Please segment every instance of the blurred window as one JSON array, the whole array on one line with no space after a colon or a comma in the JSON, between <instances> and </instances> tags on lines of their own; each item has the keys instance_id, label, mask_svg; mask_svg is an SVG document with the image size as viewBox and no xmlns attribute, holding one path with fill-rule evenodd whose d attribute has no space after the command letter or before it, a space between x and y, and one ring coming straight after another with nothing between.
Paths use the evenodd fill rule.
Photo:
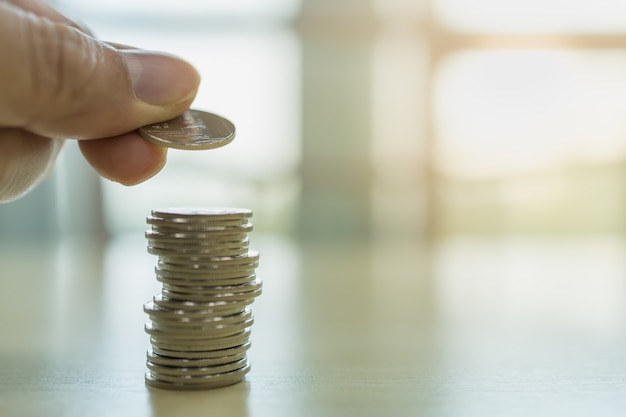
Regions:
<instances>
[{"instance_id":1,"label":"blurred window","mask_svg":"<svg viewBox=\"0 0 626 417\"><path fill-rule=\"evenodd\" d=\"M618 0L456 0L436 0L434 4L437 16L445 26L457 31L485 33L493 32L500 33L604 33L611 32L622 33L626 32L626 2Z\"/></svg>"}]
</instances>

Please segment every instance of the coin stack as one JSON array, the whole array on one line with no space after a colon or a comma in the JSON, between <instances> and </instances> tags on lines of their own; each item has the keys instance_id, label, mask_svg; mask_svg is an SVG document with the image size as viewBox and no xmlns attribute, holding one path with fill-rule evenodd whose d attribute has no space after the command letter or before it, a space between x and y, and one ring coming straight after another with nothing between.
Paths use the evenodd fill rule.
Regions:
<instances>
[{"instance_id":1,"label":"coin stack","mask_svg":"<svg viewBox=\"0 0 626 417\"><path fill-rule=\"evenodd\" d=\"M247 209L207 209L170 208L153 210L147 221L151 228L145 233L148 240L148 252L159 257L155 270L157 280L162 283L162 290L143 306L149 317L144 329L150 336L151 347L147 353L146 384L159 388L192 390L222 387L241 381L251 369L246 354L250 346L250 333L253 320L250 306L261 293L262 285L255 273L259 258L258 252L249 249L249 239L247 235L253 228L249 220L253 213Z\"/></svg>"}]
</instances>

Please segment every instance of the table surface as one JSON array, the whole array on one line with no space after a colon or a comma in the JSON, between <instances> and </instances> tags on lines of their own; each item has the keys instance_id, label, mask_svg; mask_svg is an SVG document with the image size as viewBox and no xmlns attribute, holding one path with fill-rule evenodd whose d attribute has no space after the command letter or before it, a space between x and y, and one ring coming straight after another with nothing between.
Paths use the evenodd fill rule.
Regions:
<instances>
[{"instance_id":1,"label":"table surface","mask_svg":"<svg viewBox=\"0 0 626 417\"><path fill-rule=\"evenodd\" d=\"M250 355L252 369L244 382L225 388L199 392L174 392L145 387L143 377L148 337L144 334L142 304L159 289L152 271L156 258L147 254L142 236L128 235L102 243L78 239L1 243L2 289L0 296L0 416L173 416L178 415L263 416L378 415L481 416L619 416L626 410L626 289L624 253L626 242L621 237L537 238L453 238L424 241L402 239L306 243L283 236L254 235L252 245L262 253L258 272L264 283L264 294L252 305L255 317Z\"/></svg>"}]
</instances>

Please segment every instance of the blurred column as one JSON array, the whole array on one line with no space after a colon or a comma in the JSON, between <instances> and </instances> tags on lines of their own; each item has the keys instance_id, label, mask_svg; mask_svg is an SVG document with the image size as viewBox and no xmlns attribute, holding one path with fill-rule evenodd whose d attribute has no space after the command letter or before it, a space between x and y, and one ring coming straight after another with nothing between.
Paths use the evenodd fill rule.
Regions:
<instances>
[{"instance_id":1,"label":"blurred column","mask_svg":"<svg viewBox=\"0 0 626 417\"><path fill-rule=\"evenodd\" d=\"M58 158L53 174L24 197L13 202L0 205L0 239L5 240L20 238L38 238L80 234L87 235L106 236L102 219L102 204L100 178L84 160L74 141L68 140Z\"/></svg>"},{"instance_id":2,"label":"blurred column","mask_svg":"<svg viewBox=\"0 0 626 417\"><path fill-rule=\"evenodd\" d=\"M27 238L49 236L56 234L58 230L57 218L55 184L57 175L53 175L28 194L20 199L9 203L0 204L0 241L6 243L19 238Z\"/></svg>"},{"instance_id":3,"label":"blurred column","mask_svg":"<svg viewBox=\"0 0 626 417\"><path fill-rule=\"evenodd\" d=\"M331 0L315 1L303 1L302 14L296 23L302 37L303 70L302 105L303 116L302 189L299 222L299 231L308 238L323 237L335 239L365 237L369 235L371 170L370 163L371 71L372 17L369 3L356 0L346 0L339 2Z\"/></svg>"},{"instance_id":4,"label":"blurred column","mask_svg":"<svg viewBox=\"0 0 626 417\"><path fill-rule=\"evenodd\" d=\"M64 235L88 235L98 237L106 237L106 232L103 220L103 208L101 179L83 158L75 141L67 141L64 152L57 164L57 206L59 230Z\"/></svg>"}]
</instances>

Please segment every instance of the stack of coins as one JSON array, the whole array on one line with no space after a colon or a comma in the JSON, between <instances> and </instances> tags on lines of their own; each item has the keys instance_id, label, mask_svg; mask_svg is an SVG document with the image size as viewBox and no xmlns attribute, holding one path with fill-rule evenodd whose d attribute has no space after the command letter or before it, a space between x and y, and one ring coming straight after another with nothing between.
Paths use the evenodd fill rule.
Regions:
<instances>
[{"instance_id":1,"label":"stack of coins","mask_svg":"<svg viewBox=\"0 0 626 417\"><path fill-rule=\"evenodd\" d=\"M157 280L162 283L162 290L143 306L149 317L144 329L150 336L151 347L147 354L146 384L154 387L170 389L202 389L222 387L241 381L251 369L246 354L250 346L250 333L253 320L250 307L256 297L261 294L262 284L255 273L259 258L258 252L250 250L248 234L253 228L249 220L253 213L247 209L207 209L170 208L152 210L152 215L146 219L151 228L146 233L148 252L159 257L155 270Z\"/></svg>"}]
</instances>

